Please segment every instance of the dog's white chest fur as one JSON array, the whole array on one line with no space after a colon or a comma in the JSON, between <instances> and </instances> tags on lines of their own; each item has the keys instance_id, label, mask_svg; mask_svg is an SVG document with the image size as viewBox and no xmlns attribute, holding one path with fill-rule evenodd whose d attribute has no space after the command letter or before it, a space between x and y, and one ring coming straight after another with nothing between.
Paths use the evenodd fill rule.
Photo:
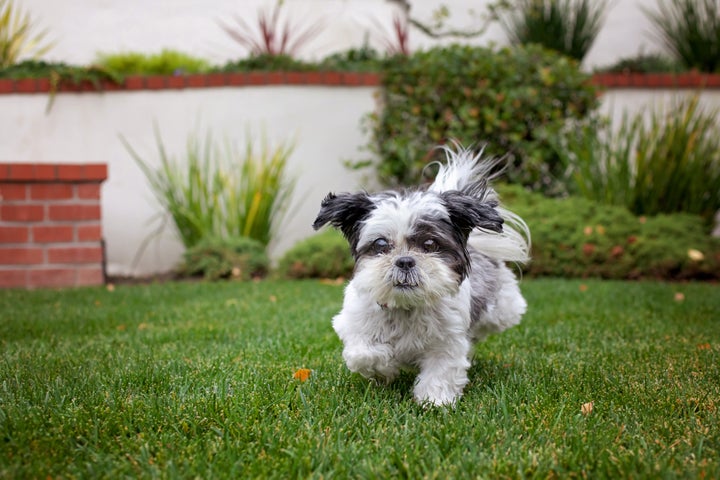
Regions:
<instances>
[{"instance_id":1,"label":"dog's white chest fur","mask_svg":"<svg viewBox=\"0 0 720 480\"><path fill-rule=\"evenodd\" d=\"M466 280L456 294L440 299L434 305L409 308L399 308L373 303L372 297L362 292L358 293L356 286L351 281L346 290L343 310L333 319L333 327L341 339L353 342L361 338L372 338L372 344L387 346L392 352L393 362L400 368L418 368L423 357L429 351L436 351L447 347L453 337L466 335L470 328L470 306L469 281Z\"/></svg>"}]
</instances>

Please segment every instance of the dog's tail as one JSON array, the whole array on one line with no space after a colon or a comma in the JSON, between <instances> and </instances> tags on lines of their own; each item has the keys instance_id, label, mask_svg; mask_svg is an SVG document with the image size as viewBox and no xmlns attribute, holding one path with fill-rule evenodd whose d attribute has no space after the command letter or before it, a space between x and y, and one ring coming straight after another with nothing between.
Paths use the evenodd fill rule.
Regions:
<instances>
[{"instance_id":1,"label":"dog's tail","mask_svg":"<svg viewBox=\"0 0 720 480\"><path fill-rule=\"evenodd\" d=\"M445 151L447 160L445 164L441 164L437 175L429 190L439 192L455 190L474 197L483 202L493 202L500 205L498 197L490 182L502 172L501 164L502 159L483 157L483 149L476 153L468 148L463 148L458 142L453 142L455 149L447 146L440 147ZM498 205L497 209L504 221L502 233L497 233L476 229L470 236L468 244L489 257L502 261L525 263L530 259L530 231L523 219L504 207Z\"/></svg>"}]
</instances>

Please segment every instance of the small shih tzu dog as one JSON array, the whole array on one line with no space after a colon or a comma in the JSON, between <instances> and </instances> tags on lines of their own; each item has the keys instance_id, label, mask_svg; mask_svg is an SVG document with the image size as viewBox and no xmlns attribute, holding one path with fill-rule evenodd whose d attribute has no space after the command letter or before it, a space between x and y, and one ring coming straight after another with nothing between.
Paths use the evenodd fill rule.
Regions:
<instances>
[{"instance_id":1,"label":"small shih tzu dog","mask_svg":"<svg viewBox=\"0 0 720 480\"><path fill-rule=\"evenodd\" d=\"M528 261L529 230L520 217L500 207L496 192L490 187L491 171L498 163L457 145L455 149L444 147L448 162L441 166L433 183L429 187L398 191L328 194L312 227L316 230L329 223L344 233L356 262L353 277L346 288L342 311L333 318L333 327L344 344L343 357L348 368L368 378L388 383L394 380L403 368L419 369L413 392L415 400L422 405L454 405L466 384L474 344L488 335L516 325L527 308L514 274L504 263Z\"/></svg>"}]
</instances>

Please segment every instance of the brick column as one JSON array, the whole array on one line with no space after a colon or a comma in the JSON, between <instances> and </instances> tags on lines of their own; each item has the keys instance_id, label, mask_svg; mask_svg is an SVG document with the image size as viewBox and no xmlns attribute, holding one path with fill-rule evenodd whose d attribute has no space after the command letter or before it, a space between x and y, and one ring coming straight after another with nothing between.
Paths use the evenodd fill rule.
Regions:
<instances>
[{"instance_id":1,"label":"brick column","mask_svg":"<svg viewBox=\"0 0 720 480\"><path fill-rule=\"evenodd\" d=\"M50 287L66 287L86 285L98 285L104 282L100 195L101 184L107 177L107 164L39 164L0 163L0 288L16 287L25 288Z\"/></svg>"}]
</instances>

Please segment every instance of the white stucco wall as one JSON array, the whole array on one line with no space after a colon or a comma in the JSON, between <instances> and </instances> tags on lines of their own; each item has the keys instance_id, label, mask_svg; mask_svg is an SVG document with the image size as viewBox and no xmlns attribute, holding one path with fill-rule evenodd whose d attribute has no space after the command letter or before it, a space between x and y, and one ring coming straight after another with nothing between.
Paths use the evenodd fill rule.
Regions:
<instances>
[{"instance_id":1,"label":"white stucco wall","mask_svg":"<svg viewBox=\"0 0 720 480\"><path fill-rule=\"evenodd\" d=\"M129 51L156 52L164 48L173 48L200 56L218 64L246 56L246 51L228 37L218 25L219 21L232 24L234 16L242 17L250 26L255 26L258 11L273 6L276 0L22 0L21 4L36 20L39 27L47 28L56 46L45 56L49 59L81 64L91 63L99 52L116 52ZM322 32L299 52L300 57L318 59L333 52L361 45L366 37L376 48L383 49L382 37L391 36L391 24L396 7L386 0L285 0L283 16L300 29L319 21L324 26ZM655 8L659 0L619 0L610 2L612 7L607 14L605 25L585 62L588 69L613 63L621 58L658 50L651 34L652 28L641 8ZM451 16L446 23L456 29L473 29L479 25L489 0L415 0L411 2L413 16L431 24L433 14L441 4L447 6ZM507 43L501 27L494 23L485 34L469 42L484 44L490 42ZM412 29L410 39L412 49L427 47L437 42Z\"/></svg>"},{"instance_id":2,"label":"white stucco wall","mask_svg":"<svg viewBox=\"0 0 720 480\"><path fill-rule=\"evenodd\" d=\"M183 249L170 228L149 243L138 264L133 264L144 240L151 236L159 223L152 222L160 211L142 173L119 139L122 134L143 158L159 163L152 122L159 124L165 146L170 154L183 155L189 133L202 135L210 129L216 139L226 138L243 148L246 131L251 131L256 144L264 131L271 143L295 140L295 149L290 161L289 171L298 179L291 210L281 228L278 240L271 248L275 256L289 247L299 238L309 235L319 202L330 189L341 191L362 187L360 175L349 171L342 165L342 159L359 158L358 147L365 141L358 125L360 117L374 108L371 88L270 87L197 89L181 91L58 94L50 113L44 113L48 98L44 95L0 95L0 161L12 162L109 163L109 178L102 188L103 232L107 247L108 272L115 275L140 275L172 269Z\"/></svg>"},{"instance_id":3,"label":"white stucco wall","mask_svg":"<svg viewBox=\"0 0 720 480\"><path fill-rule=\"evenodd\" d=\"M63 163L106 162L109 166L109 177L102 189L103 231L107 247L108 272L114 275L144 275L171 269L179 259L183 248L169 227L153 238L159 208L140 170L117 137L122 134L142 157L159 163L153 130L154 121L159 125L165 146L170 154L183 155L188 134L202 134L209 129L217 139L225 137L242 145L248 128L258 138L264 130L271 141L284 141L295 138L296 145L289 169L299 179L292 205L271 252L275 258L300 239L309 235L320 201L328 191L346 191L374 187L365 183L362 175L344 168L342 160L363 158L360 149L368 140L360 127L361 117L374 109L373 88L271 86L257 87L72 94L58 94L50 113L45 113L48 95L0 95L0 161L19 162L59 162ZM602 111L614 117L616 126L623 111L632 113L668 102L673 95L686 95L690 92L614 90L604 94ZM703 105L720 108L720 90L703 93ZM135 261L144 241L152 238L136 265Z\"/></svg>"}]
</instances>

